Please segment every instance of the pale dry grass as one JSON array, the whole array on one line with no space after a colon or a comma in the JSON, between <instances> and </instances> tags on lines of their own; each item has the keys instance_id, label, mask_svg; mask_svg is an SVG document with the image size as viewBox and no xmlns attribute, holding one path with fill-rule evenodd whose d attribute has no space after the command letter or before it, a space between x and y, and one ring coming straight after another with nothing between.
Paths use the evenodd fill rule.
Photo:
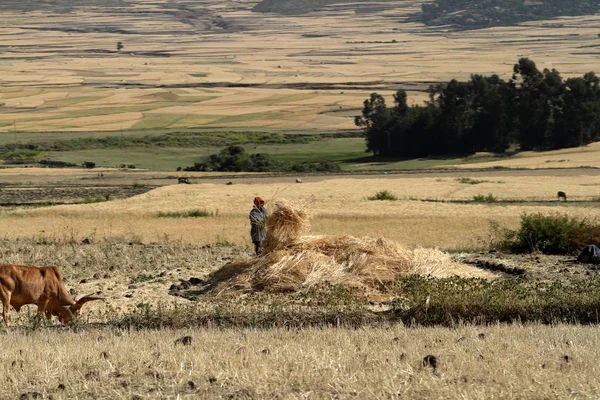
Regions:
<instances>
[{"instance_id":1,"label":"pale dry grass","mask_svg":"<svg viewBox=\"0 0 600 400\"><path fill-rule=\"evenodd\" d=\"M504 167L509 168L564 168L593 167L600 168L600 159L597 154L600 149L600 143L593 143L583 147L570 148L552 151L540 152L534 152L530 151L520 153L516 156L505 159L476 163L472 163L454 166L462 169Z\"/></svg>"},{"instance_id":2,"label":"pale dry grass","mask_svg":"<svg viewBox=\"0 0 600 400\"><path fill-rule=\"evenodd\" d=\"M436 175L432 176L404 175L377 177L306 178L303 184L293 184L293 178L264 179L247 177L230 186L219 183L167 186L127 199L102 203L4 211L0 213L3 222L0 231L0 238L40 238L47 240L77 241L90 236L98 239L140 242L157 242L180 241L187 243L208 244L221 241L250 245L248 215L254 196L261 195L268 203L284 197L296 203L307 204L312 216L312 234L384 237L409 248L424 247L459 248L480 246L489 234L489 221L494 220L510 227L516 226L522 213L566 213L573 216L598 218L600 211L592 202L559 204L554 202L557 190L566 191L570 199L592 201L600 195L600 177L583 171L581 176L555 175L542 173L526 175L509 172L478 174L475 179L486 181L475 185L460 183L456 176ZM418 199L457 200L472 200L473 196L492 194L499 200L548 201L540 204L516 203L499 205L422 202ZM160 211L184 211L202 209L214 213L211 218L156 218ZM399 197L401 201L369 201L365 198L386 189ZM467 171L459 177L470 177Z\"/></svg>"},{"instance_id":3,"label":"pale dry grass","mask_svg":"<svg viewBox=\"0 0 600 400\"><path fill-rule=\"evenodd\" d=\"M542 399L546 398L591 399L600 396L597 371L600 343L595 327L569 326L512 325L508 326L441 328L405 328L398 326L359 329L251 330L190 330L130 331L92 330L73 332L42 329L34 332L12 331L0 335L3 358L0 368L4 381L1 391L2 398L16 398L22 394L36 392L55 399L173 398L228 398L259 399L276 397L293 399L368 398L472 399L513 398ZM438 358L438 368L434 371L422 365L422 359L430 353ZM192 346L175 345L173 341L185 335L192 336Z\"/></svg>"}]
</instances>

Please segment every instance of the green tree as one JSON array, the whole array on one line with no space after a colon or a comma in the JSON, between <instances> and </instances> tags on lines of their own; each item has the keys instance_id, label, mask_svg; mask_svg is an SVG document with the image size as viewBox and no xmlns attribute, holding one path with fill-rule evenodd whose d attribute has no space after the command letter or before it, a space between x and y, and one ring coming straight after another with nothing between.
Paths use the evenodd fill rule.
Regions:
<instances>
[{"instance_id":1,"label":"green tree","mask_svg":"<svg viewBox=\"0 0 600 400\"><path fill-rule=\"evenodd\" d=\"M367 145L367 151L371 151L376 155L391 155L391 144L389 128L392 121L392 116L386 105L384 97L376 93L372 93L369 99L365 100L363 104L362 116L358 116L354 119L357 126L365 128L364 134Z\"/></svg>"}]
</instances>

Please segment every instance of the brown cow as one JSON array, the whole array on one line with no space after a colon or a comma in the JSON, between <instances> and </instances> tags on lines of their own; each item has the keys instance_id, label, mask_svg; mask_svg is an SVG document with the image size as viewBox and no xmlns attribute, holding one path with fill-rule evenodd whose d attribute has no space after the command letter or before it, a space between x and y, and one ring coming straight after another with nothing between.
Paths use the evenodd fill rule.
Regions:
<instances>
[{"instance_id":1,"label":"brown cow","mask_svg":"<svg viewBox=\"0 0 600 400\"><path fill-rule=\"evenodd\" d=\"M38 305L38 314L45 314L48 319L54 315L63 323L69 323L73 317L78 315L83 304L89 301L104 299L101 297L92 295L78 296L75 300L69 295L62 282L62 275L59 269L55 267L36 267L17 265L0 265L0 300L3 304L3 320L8 326L9 316L9 309L11 305L18 312L23 305L32 304Z\"/></svg>"}]
</instances>

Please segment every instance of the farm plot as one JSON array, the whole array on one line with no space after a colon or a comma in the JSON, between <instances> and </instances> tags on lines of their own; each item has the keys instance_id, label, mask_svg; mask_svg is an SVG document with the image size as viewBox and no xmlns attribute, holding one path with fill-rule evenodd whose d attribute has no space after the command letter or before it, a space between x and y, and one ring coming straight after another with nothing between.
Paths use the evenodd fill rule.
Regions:
<instances>
[{"instance_id":1,"label":"farm plot","mask_svg":"<svg viewBox=\"0 0 600 400\"><path fill-rule=\"evenodd\" d=\"M346 4L333 4L306 15L276 16L251 11L258 1L204 1L169 3L150 0L139 0L134 6L128 2L112 2L102 7L68 4L67 11L30 3L26 6L12 2L3 6L4 24L0 31L0 47L4 50L0 59L0 130L7 133L57 131L84 133L88 131L110 131L207 126L294 128L306 130L354 129L353 118L370 92L377 91L389 97L398 88L409 90L409 101L419 103L427 98L425 91L429 84L452 79L467 79L471 73L488 74L496 73L507 79L518 57L526 56L536 61L540 68L556 68L567 77L584 74L597 66L599 17L567 17L506 27L454 32L441 27L426 27L411 18L423 2L390 1L376 5L357 2L358 14Z\"/></svg>"},{"instance_id":2,"label":"farm plot","mask_svg":"<svg viewBox=\"0 0 600 400\"><path fill-rule=\"evenodd\" d=\"M8 239L27 238L42 232L44 236L64 236L65 230L80 240L93 234L100 239L119 237L130 241L147 243L174 240L199 244L212 244L223 241L238 244L249 244L247 215L253 196L260 195L270 202L285 199L307 206L312 216L312 234L345 234L360 236L386 237L410 248L419 247L463 248L482 247L489 236L490 219L510 227L515 227L522 213L558 213L595 218L600 210L597 205L599 179L595 169L564 170L463 172L372 176L306 177L302 184L295 183L292 177L266 178L248 176L232 181L233 185L225 185L231 178L216 180L198 180L199 184L165 186L128 199L93 204L1 211L5 222L1 234ZM209 216L202 218L158 218L159 212L185 212L192 210L205 210ZM399 199L394 201L372 201L367 198L387 190ZM556 201L557 189L568 192L569 202ZM495 202L481 203L475 199L490 197Z\"/></svg>"}]
</instances>

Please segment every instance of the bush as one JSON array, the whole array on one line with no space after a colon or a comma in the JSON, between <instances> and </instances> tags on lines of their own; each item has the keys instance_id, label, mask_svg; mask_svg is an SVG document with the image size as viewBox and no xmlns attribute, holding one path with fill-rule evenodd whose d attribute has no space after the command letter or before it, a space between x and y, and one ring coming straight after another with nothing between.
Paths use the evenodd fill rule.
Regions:
<instances>
[{"instance_id":1,"label":"bush","mask_svg":"<svg viewBox=\"0 0 600 400\"><path fill-rule=\"evenodd\" d=\"M201 217L209 217L213 215L212 213L205 210L189 210L191 211L173 212L159 212L158 217L173 218L183 218L190 217L194 218Z\"/></svg>"},{"instance_id":2,"label":"bush","mask_svg":"<svg viewBox=\"0 0 600 400\"><path fill-rule=\"evenodd\" d=\"M456 181L462 184L469 184L473 185L488 182L484 180L478 180L466 177L460 177L462 178L457 178Z\"/></svg>"},{"instance_id":3,"label":"bush","mask_svg":"<svg viewBox=\"0 0 600 400\"><path fill-rule=\"evenodd\" d=\"M386 190L384 190L379 192L375 195L367 198L369 199L367 200L388 200L393 201L398 200L397 197L390 192Z\"/></svg>"},{"instance_id":4,"label":"bush","mask_svg":"<svg viewBox=\"0 0 600 400\"><path fill-rule=\"evenodd\" d=\"M491 193L486 196L480 194L473 196L473 201L475 202L479 202L492 203L497 201L497 200Z\"/></svg>"},{"instance_id":5,"label":"bush","mask_svg":"<svg viewBox=\"0 0 600 400\"><path fill-rule=\"evenodd\" d=\"M183 168L183 171L221 171L244 172L329 172L342 170L336 162L303 162L292 164L274 159L268 154L261 153L247 154L243 146L235 146L230 146L222 150L217 154L212 154L205 163L196 163L192 166Z\"/></svg>"},{"instance_id":6,"label":"bush","mask_svg":"<svg viewBox=\"0 0 600 400\"><path fill-rule=\"evenodd\" d=\"M89 168L91 169L96 167L96 164L93 162L88 161L84 161L82 164L83 167L85 168Z\"/></svg>"},{"instance_id":7,"label":"bush","mask_svg":"<svg viewBox=\"0 0 600 400\"><path fill-rule=\"evenodd\" d=\"M76 164L67 162L50 160L42 160L38 163L46 167L53 168L60 168L75 167L78 165Z\"/></svg>"},{"instance_id":8,"label":"bush","mask_svg":"<svg viewBox=\"0 0 600 400\"><path fill-rule=\"evenodd\" d=\"M243 147L235 145L227 147L217 154L210 155L207 162L203 163L196 163L190 167L185 167L183 171L217 171L246 172L258 172L279 171L283 169L283 164L274 160L267 154L260 154L260 153L248 155Z\"/></svg>"},{"instance_id":9,"label":"bush","mask_svg":"<svg viewBox=\"0 0 600 400\"><path fill-rule=\"evenodd\" d=\"M21 150L13 151L7 154L5 157L10 160L30 160L34 158L40 154L40 152L38 151L32 150L28 150L24 149L26 150Z\"/></svg>"},{"instance_id":10,"label":"bush","mask_svg":"<svg viewBox=\"0 0 600 400\"><path fill-rule=\"evenodd\" d=\"M554 215L546 216L538 213L536 214L525 214L521 216L520 228L516 231L497 227L493 227L498 241L498 247L504 250L518 253L540 251L545 254L574 254L586 245L593 244L600 245L600 225L584 218L572 217L565 215Z\"/></svg>"},{"instance_id":11,"label":"bush","mask_svg":"<svg viewBox=\"0 0 600 400\"><path fill-rule=\"evenodd\" d=\"M290 170L296 172L331 172L340 171L341 167L335 162L328 161L326 162L302 162L291 165Z\"/></svg>"}]
</instances>

